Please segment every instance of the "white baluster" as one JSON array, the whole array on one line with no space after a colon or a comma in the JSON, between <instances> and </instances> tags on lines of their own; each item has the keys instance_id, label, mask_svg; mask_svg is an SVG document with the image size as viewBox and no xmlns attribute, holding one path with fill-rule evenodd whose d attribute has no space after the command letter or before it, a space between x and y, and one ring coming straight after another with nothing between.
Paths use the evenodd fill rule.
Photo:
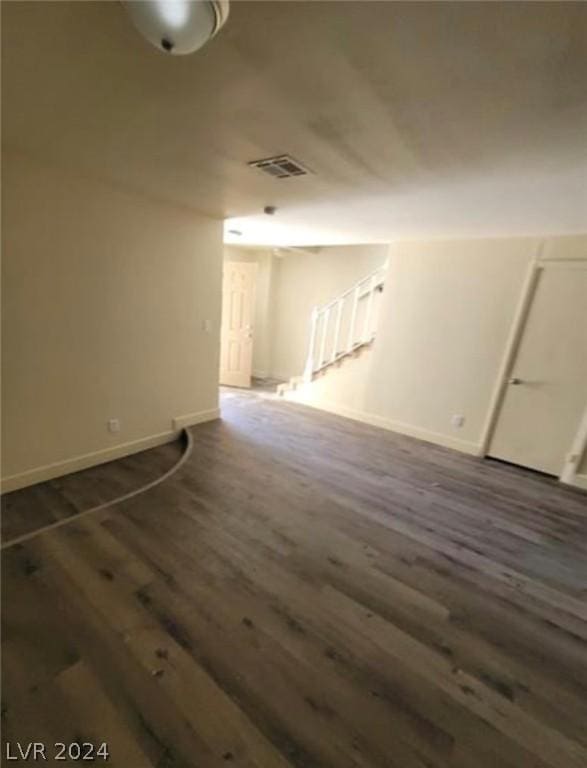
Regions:
<instances>
[{"instance_id":1,"label":"white baluster","mask_svg":"<svg viewBox=\"0 0 587 768\"><path fill-rule=\"evenodd\" d=\"M347 349L348 352L351 352L354 346L355 340L355 327L357 312L359 292L360 284L358 284L353 291L352 308L349 329L349 333Z\"/></svg>"},{"instance_id":2,"label":"white baluster","mask_svg":"<svg viewBox=\"0 0 587 768\"><path fill-rule=\"evenodd\" d=\"M374 336L373 322L374 306L374 293L384 282L388 265L387 263L361 280L327 304L313 308L311 317L310 340L308 354L304 371L304 381L309 382L315 373L336 360L339 352L345 354L353 351L357 345L370 342ZM342 322L342 315L346 310L348 301L352 302L348 333L347 346L339 350ZM358 304L363 298L367 299L364 316L361 321L361 333L357 334ZM333 335L329 343L328 335L331 311L335 311L335 323Z\"/></svg>"},{"instance_id":3,"label":"white baluster","mask_svg":"<svg viewBox=\"0 0 587 768\"><path fill-rule=\"evenodd\" d=\"M311 318L310 344L304 374L304 378L306 382L311 382L315 368L314 363L314 357L316 342L317 329L318 311L318 307L314 307L312 311Z\"/></svg>"},{"instance_id":4,"label":"white baluster","mask_svg":"<svg viewBox=\"0 0 587 768\"><path fill-rule=\"evenodd\" d=\"M332 363L336 360L338 352L338 343L339 339L344 299L340 298L337 303L334 338L331 359Z\"/></svg>"},{"instance_id":5,"label":"white baluster","mask_svg":"<svg viewBox=\"0 0 587 768\"><path fill-rule=\"evenodd\" d=\"M319 360L319 367L322 367L326 361L325 350L326 352L326 344L328 328L330 313L330 307L328 307L323 314L322 336L321 341Z\"/></svg>"},{"instance_id":6,"label":"white baluster","mask_svg":"<svg viewBox=\"0 0 587 768\"><path fill-rule=\"evenodd\" d=\"M366 307L364 321L362 338L364 343L368 343L371 340L370 323L376 280L375 282L375 276L372 276L369 281L369 290Z\"/></svg>"}]
</instances>

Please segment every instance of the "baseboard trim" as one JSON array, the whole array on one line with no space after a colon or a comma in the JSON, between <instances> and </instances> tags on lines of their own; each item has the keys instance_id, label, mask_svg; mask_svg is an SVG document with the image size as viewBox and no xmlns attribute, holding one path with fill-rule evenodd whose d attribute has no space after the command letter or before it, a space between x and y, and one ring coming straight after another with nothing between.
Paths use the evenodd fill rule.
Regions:
<instances>
[{"instance_id":1,"label":"baseboard trim","mask_svg":"<svg viewBox=\"0 0 587 768\"><path fill-rule=\"evenodd\" d=\"M220 408L189 414L172 419L173 429L165 432L139 439L43 466L5 477L0 482L1 493L3 494L58 477L105 463L145 450L159 446L177 439L183 428L218 418L220 414Z\"/></svg>"},{"instance_id":2,"label":"baseboard trim","mask_svg":"<svg viewBox=\"0 0 587 768\"><path fill-rule=\"evenodd\" d=\"M79 456L33 469L17 474L2 478L1 485L2 493L13 491L35 484L121 458L128 455L162 445L178 438L178 431L169 431L162 433Z\"/></svg>"},{"instance_id":3,"label":"baseboard trim","mask_svg":"<svg viewBox=\"0 0 587 768\"><path fill-rule=\"evenodd\" d=\"M446 435L370 413L349 408L329 401L311 402L301 398L287 398L299 403L371 425L455 450L476 456L480 456L482 447L480 444Z\"/></svg>"},{"instance_id":4,"label":"baseboard trim","mask_svg":"<svg viewBox=\"0 0 587 768\"><path fill-rule=\"evenodd\" d=\"M561 481L568 485L582 489L587 490L587 474L574 474L568 480Z\"/></svg>"},{"instance_id":5,"label":"baseboard trim","mask_svg":"<svg viewBox=\"0 0 587 768\"><path fill-rule=\"evenodd\" d=\"M220 418L220 408L216 408L203 411L197 412L176 417L172 421L174 429L179 430L202 423Z\"/></svg>"},{"instance_id":6,"label":"baseboard trim","mask_svg":"<svg viewBox=\"0 0 587 768\"><path fill-rule=\"evenodd\" d=\"M61 518L47 525L2 543L0 549L4 550L56 529L66 526L73 522L76 522L97 512L101 512L144 493L162 483L177 472L188 460L193 449L193 438L187 429L181 431L184 448L182 454L178 461L166 472L145 485L136 488L121 496L98 505L76 513L68 517Z\"/></svg>"}]
</instances>

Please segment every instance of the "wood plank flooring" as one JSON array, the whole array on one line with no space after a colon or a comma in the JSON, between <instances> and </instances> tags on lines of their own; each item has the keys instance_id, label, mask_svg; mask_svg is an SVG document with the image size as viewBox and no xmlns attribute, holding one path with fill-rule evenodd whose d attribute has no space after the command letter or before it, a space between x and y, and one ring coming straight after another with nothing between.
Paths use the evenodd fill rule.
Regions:
<instances>
[{"instance_id":1,"label":"wood plank flooring","mask_svg":"<svg viewBox=\"0 0 587 768\"><path fill-rule=\"evenodd\" d=\"M587 495L526 471L481 460L299 406L242 392L223 397L223 420L193 427L194 449L188 462L169 480L138 497L12 547L3 553L3 740L109 743L111 765L123 768L246 766L252 768L450 768L586 768L587 760Z\"/></svg>"},{"instance_id":2,"label":"wood plank flooring","mask_svg":"<svg viewBox=\"0 0 587 768\"><path fill-rule=\"evenodd\" d=\"M182 455L183 445L181 439L158 447L48 481L3 495L1 523L2 541L5 542L44 527L58 520L71 517L85 510L113 500L155 480L175 465Z\"/></svg>"}]
</instances>

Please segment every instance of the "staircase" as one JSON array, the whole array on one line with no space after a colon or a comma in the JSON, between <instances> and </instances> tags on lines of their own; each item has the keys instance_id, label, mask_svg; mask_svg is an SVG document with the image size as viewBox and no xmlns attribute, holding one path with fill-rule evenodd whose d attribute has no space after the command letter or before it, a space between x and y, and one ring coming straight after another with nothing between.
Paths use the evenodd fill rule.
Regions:
<instances>
[{"instance_id":1,"label":"staircase","mask_svg":"<svg viewBox=\"0 0 587 768\"><path fill-rule=\"evenodd\" d=\"M303 376L294 376L287 382L278 386L276 394L283 396L307 384L324 373L332 366L338 364L346 358L355 355L362 349L372 344L375 337L377 323L379 296L383 290L387 269L387 261L383 265L325 304L314 308L311 317L310 338L307 360Z\"/></svg>"}]
</instances>

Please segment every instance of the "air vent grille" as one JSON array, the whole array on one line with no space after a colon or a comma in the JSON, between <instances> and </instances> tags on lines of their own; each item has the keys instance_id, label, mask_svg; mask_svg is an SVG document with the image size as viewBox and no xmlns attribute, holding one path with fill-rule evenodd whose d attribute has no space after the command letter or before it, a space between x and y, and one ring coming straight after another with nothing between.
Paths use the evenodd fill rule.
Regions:
<instances>
[{"instance_id":1,"label":"air vent grille","mask_svg":"<svg viewBox=\"0 0 587 768\"><path fill-rule=\"evenodd\" d=\"M249 162L248 165L257 169L275 178L287 178L306 175L310 172L305 168L301 164L290 156L286 155L281 155L273 157Z\"/></svg>"}]
</instances>

